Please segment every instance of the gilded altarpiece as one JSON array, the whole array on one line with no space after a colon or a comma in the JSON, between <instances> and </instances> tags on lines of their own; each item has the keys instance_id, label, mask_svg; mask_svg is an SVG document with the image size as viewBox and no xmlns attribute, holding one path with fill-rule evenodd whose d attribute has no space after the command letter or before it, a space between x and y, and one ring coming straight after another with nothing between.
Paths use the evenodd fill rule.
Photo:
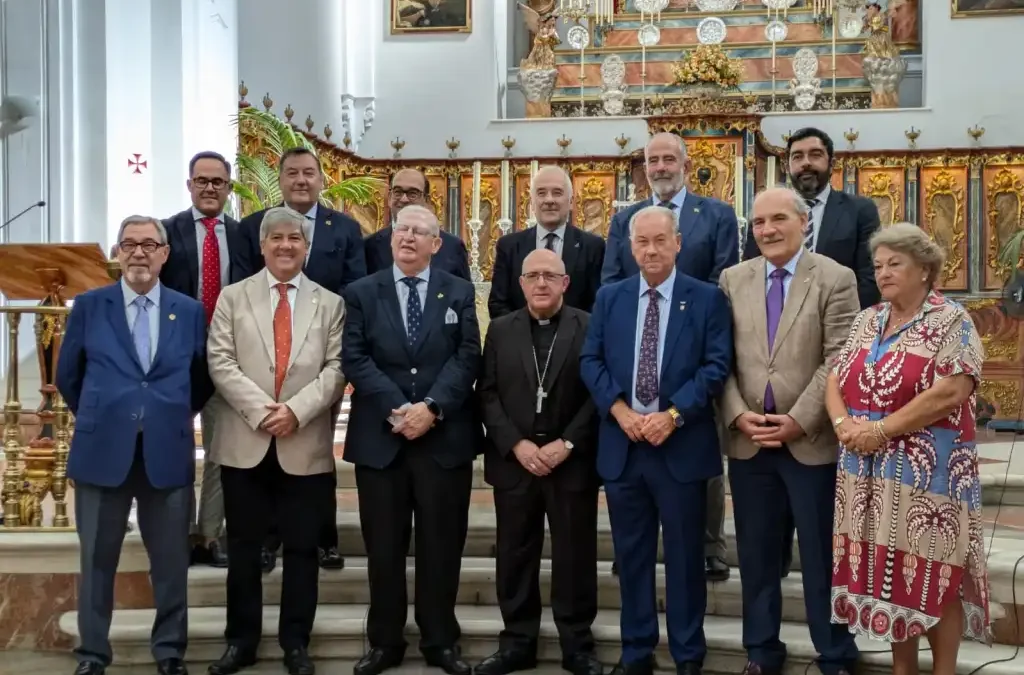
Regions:
<instances>
[{"instance_id":1,"label":"gilded altarpiece","mask_svg":"<svg viewBox=\"0 0 1024 675\"><path fill-rule=\"evenodd\" d=\"M531 214L531 209L530 186L531 178L529 171L521 172L515 174L513 186L513 193L515 196L515 211L513 219L513 230L516 231L529 228L528 224Z\"/></svg>"},{"instance_id":2,"label":"gilded altarpiece","mask_svg":"<svg viewBox=\"0 0 1024 675\"><path fill-rule=\"evenodd\" d=\"M858 190L859 194L872 200L878 208L881 226L886 227L905 220L904 207L906 200L906 169L902 167L883 167L863 166L857 173Z\"/></svg>"},{"instance_id":3,"label":"gilded altarpiece","mask_svg":"<svg viewBox=\"0 0 1024 675\"><path fill-rule=\"evenodd\" d=\"M481 176L480 191L480 209L479 218L482 223L478 235L477 250L479 257L479 267L484 280L491 281L496 253L495 244L502 234L498 222L501 217L502 198L500 174L488 171L489 165ZM473 239L469 224L472 217L473 195L473 173L459 175L461 200L460 235L473 255Z\"/></svg>"},{"instance_id":4,"label":"gilded altarpiece","mask_svg":"<svg viewBox=\"0 0 1024 675\"><path fill-rule=\"evenodd\" d=\"M983 274L984 289L999 290L1010 280L1013 271L1010 265L1000 262L1000 254L1008 240L1017 232L1024 228L1024 165L1000 164L985 165L982 171L984 189L983 200L984 221L981 238L985 252L985 262Z\"/></svg>"},{"instance_id":5,"label":"gilded altarpiece","mask_svg":"<svg viewBox=\"0 0 1024 675\"><path fill-rule=\"evenodd\" d=\"M742 156L743 149L742 138L734 136L706 137L686 138L687 151L692 164L687 189L704 197L712 197L732 205L736 204L735 193L736 159Z\"/></svg>"},{"instance_id":6,"label":"gilded altarpiece","mask_svg":"<svg viewBox=\"0 0 1024 675\"><path fill-rule=\"evenodd\" d=\"M967 224L968 218L967 190L969 170L967 165L955 166L926 166L921 168L919 178L921 193L919 209L919 224L946 253L946 260L938 280L939 289L946 291L968 291L968 272L967 268L968 252Z\"/></svg>"}]
</instances>

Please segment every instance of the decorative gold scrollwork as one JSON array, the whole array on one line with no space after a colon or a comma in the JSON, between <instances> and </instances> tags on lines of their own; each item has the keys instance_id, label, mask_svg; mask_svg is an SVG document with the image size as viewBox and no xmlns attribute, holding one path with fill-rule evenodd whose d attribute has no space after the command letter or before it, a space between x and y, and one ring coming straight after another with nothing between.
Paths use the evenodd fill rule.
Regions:
<instances>
[{"instance_id":1,"label":"decorative gold scrollwork","mask_svg":"<svg viewBox=\"0 0 1024 675\"><path fill-rule=\"evenodd\" d=\"M1021 407L1022 397L1020 382L1013 380L997 380L983 379L978 388L978 394L986 400L995 404L997 411L997 416L1001 419L1015 420L1019 415Z\"/></svg>"},{"instance_id":2,"label":"decorative gold scrollwork","mask_svg":"<svg viewBox=\"0 0 1024 675\"><path fill-rule=\"evenodd\" d=\"M988 265L994 275L1004 282L1007 281L1012 271L1012 266L1004 263L1000 260L1002 249L1006 242L1024 226L1024 186L1019 177L1005 167L997 172L987 190L987 214L989 234L988 239ZM1005 204L1008 208L1002 208Z\"/></svg>"},{"instance_id":3,"label":"decorative gold scrollwork","mask_svg":"<svg viewBox=\"0 0 1024 675\"><path fill-rule=\"evenodd\" d=\"M579 228L606 238L613 212L611 195L605 182L599 176L591 176L586 179L579 194L576 198L577 208L575 223Z\"/></svg>"},{"instance_id":4,"label":"decorative gold scrollwork","mask_svg":"<svg viewBox=\"0 0 1024 675\"><path fill-rule=\"evenodd\" d=\"M926 201L925 220L930 237L946 251L946 259L941 276L944 283L948 283L957 276L964 261L962 246L966 238L964 210L964 188L949 169L942 169L932 177L926 191Z\"/></svg>"},{"instance_id":5,"label":"decorative gold scrollwork","mask_svg":"<svg viewBox=\"0 0 1024 675\"><path fill-rule=\"evenodd\" d=\"M733 203L735 170L736 144L729 142L719 142L713 143L709 140L701 138L688 145L688 153L693 165L689 175L688 189L704 197L716 197L727 203ZM710 173L710 178L703 184L699 179L700 169L707 169ZM714 194L716 186L720 186L719 195ZM724 172L724 179L720 176Z\"/></svg>"},{"instance_id":6,"label":"decorative gold scrollwork","mask_svg":"<svg viewBox=\"0 0 1024 675\"><path fill-rule=\"evenodd\" d=\"M869 174L867 183L862 190L862 194L876 202L879 208L880 215L882 215L882 226L886 227L903 220L902 207L903 200L898 186L894 185L890 174L884 171ZM882 208L887 204L888 208Z\"/></svg>"}]
</instances>

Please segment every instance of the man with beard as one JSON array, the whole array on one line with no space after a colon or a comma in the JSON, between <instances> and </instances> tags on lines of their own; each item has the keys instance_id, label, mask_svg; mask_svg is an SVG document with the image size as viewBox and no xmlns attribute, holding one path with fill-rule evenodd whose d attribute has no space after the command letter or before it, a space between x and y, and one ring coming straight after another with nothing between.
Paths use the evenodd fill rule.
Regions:
<instances>
[{"instance_id":1,"label":"man with beard","mask_svg":"<svg viewBox=\"0 0 1024 675\"><path fill-rule=\"evenodd\" d=\"M600 282L600 272L605 251L605 242L601 237L584 231L568 223L572 205L572 182L568 174L558 166L550 165L541 168L531 181L531 202L534 206L538 225L502 236L497 242L490 294L488 300L489 315L492 320L526 307L526 298L519 281L525 257L534 250L544 249L553 251L562 259L570 284L564 295L565 305L589 312L592 308Z\"/></svg>"},{"instance_id":2,"label":"man with beard","mask_svg":"<svg viewBox=\"0 0 1024 675\"><path fill-rule=\"evenodd\" d=\"M810 216L803 244L807 250L823 255L852 270L856 276L860 308L864 309L878 302L880 295L874 276L874 267L868 244L870 238L881 226L877 207L871 199L831 189L830 183L834 162L834 145L832 139L824 132L811 126L792 133L787 142L788 169L793 186L805 200L810 210ZM788 511L788 522L785 528L782 575L788 576L792 563L794 527L792 512ZM759 256L760 252L751 226L748 230L743 259L749 260Z\"/></svg>"},{"instance_id":3,"label":"man with beard","mask_svg":"<svg viewBox=\"0 0 1024 675\"><path fill-rule=\"evenodd\" d=\"M394 175L389 193L389 207L392 223L396 220L400 210L410 205L416 205L428 208L429 184L425 175L420 170L408 168L400 170ZM471 282L467 248L461 238L442 230L440 230L441 247L431 260L432 266ZM390 268L394 263L391 247L393 225L389 225L365 239L365 247L367 274L373 274L381 269Z\"/></svg>"},{"instance_id":4,"label":"man with beard","mask_svg":"<svg viewBox=\"0 0 1024 675\"><path fill-rule=\"evenodd\" d=\"M676 216L682 243L676 258L676 270L701 281L717 284L722 270L739 262L739 236L737 219L732 207L721 201L691 193L685 187L692 166L682 137L669 133L660 133L652 137L645 149L645 170L653 196L615 215L610 226L601 282L605 285L620 281L640 271L631 251L629 240L629 223L633 216L642 209L655 204L670 209ZM723 581L729 578L730 572L725 560L724 513L724 483L721 476L714 476L708 482L707 528L705 545L706 575L709 581Z\"/></svg>"}]
</instances>

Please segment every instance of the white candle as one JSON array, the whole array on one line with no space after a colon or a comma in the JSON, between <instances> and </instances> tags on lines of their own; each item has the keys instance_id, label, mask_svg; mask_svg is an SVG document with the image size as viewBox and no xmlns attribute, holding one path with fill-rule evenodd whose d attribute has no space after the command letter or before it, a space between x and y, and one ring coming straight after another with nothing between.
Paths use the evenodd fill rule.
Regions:
<instances>
[{"instance_id":1,"label":"white candle","mask_svg":"<svg viewBox=\"0 0 1024 675\"><path fill-rule=\"evenodd\" d=\"M480 216L480 202L481 180L481 161L475 161L473 167L473 196L471 216L471 220L479 220Z\"/></svg>"},{"instance_id":2,"label":"white candle","mask_svg":"<svg viewBox=\"0 0 1024 675\"><path fill-rule=\"evenodd\" d=\"M501 161L501 215L502 219L508 219L511 194L510 191L510 164L508 160Z\"/></svg>"},{"instance_id":3,"label":"white candle","mask_svg":"<svg viewBox=\"0 0 1024 675\"><path fill-rule=\"evenodd\" d=\"M745 212L743 206L743 196L744 178L743 174L744 166L743 156L738 156L735 161L736 163L735 174L734 199L735 211L739 217L745 217Z\"/></svg>"},{"instance_id":4,"label":"white candle","mask_svg":"<svg viewBox=\"0 0 1024 675\"><path fill-rule=\"evenodd\" d=\"M532 160L530 166L530 170L531 184L533 179L539 171L539 162L536 160Z\"/></svg>"},{"instance_id":5,"label":"white candle","mask_svg":"<svg viewBox=\"0 0 1024 675\"><path fill-rule=\"evenodd\" d=\"M767 174L765 187L768 188L774 187L777 182L777 178L776 157L773 155L769 155L767 159Z\"/></svg>"}]
</instances>

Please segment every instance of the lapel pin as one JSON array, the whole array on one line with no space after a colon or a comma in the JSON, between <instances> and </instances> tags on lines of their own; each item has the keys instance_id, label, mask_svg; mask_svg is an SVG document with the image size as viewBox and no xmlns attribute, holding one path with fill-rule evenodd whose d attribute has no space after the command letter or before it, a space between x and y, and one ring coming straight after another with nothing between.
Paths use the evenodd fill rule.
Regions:
<instances>
[{"instance_id":1,"label":"lapel pin","mask_svg":"<svg viewBox=\"0 0 1024 675\"><path fill-rule=\"evenodd\" d=\"M700 209L698 207L694 207L693 212L696 213L700 213Z\"/></svg>"},{"instance_id":2,"label":"lapel pin","mask_svg":"<svg viewBox=\"0 0 1024 675\"><path fill-rule=\"evenodd\" d=\"M332 225L332 221L329 219L328 218L325 222L325 224L328 228L329 227Z\"/></svg>"},{"instance_id":3,"label":"lapel pin","mask_svg":"<svg viewBox=\"0 0 1024 675\"><path fill-rule=\"evenodd\" d=\"M679 305L679 309L680 311L684 311L686 308L686 301L681 301Z\"/></svg>"},{"instance_id":4,"label":"lapel pin","mask_svg":"<svg viewBox=\"0 0 1024 675\"><path fill-rule=\"evenodd\" d=\"M438 299L443 299L444 295L443 293L438 293L437 296Z\"/></svg>"},{"instance_id":5,"label":"lapel pin","mask_svg":"<svg viewBox=\"0 0 1024 675\"><path fill-rule=\"evenodd\" d=\"M168 319L171 321L173 321L176 319L176 315L172 313L168 315Z\"/></svg>"}]
</instances>

